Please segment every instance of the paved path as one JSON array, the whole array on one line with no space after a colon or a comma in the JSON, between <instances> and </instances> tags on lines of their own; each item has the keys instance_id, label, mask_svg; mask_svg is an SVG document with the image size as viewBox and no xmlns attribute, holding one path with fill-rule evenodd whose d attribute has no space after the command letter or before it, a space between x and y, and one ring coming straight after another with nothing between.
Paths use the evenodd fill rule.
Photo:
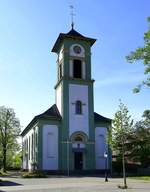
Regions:
<instances>
[{"instance_id":1,"label":"paved path","mask_svg":"<svg viewBox=\"0 0 150 192\"><path fill-rule=\"evenodd\" d=\"M150 192L150 182L146 181L141 181L137 180L129 179L127 181L129 188L126 190L119 189L117 186L122 184L123 179L109 179L109 181L108 182L104 182L104 178L94 177L72 177L68 178L63 177L59 178L48 178L26 179L15 177L6 177L2 179L8 182L4 183L8 186L0 186L0 192L10 192L8 191L15 192L66 192L101 192L99 191L106 192L121 192L119 191L128 192Z\"/></svg>"}]
</instances>

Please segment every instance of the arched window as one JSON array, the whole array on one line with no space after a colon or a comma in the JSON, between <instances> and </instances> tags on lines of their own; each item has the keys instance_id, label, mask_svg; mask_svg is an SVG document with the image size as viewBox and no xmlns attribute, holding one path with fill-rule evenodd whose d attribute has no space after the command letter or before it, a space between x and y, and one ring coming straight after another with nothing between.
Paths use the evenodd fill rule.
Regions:
<instances>
[{"instance_id":1,"label":"arched window","mask_svg":"<svg viewBox=\"0 0 150 192\"><path fill-rule=\"evenodd\" d=\"M81 131L76 131L78 132L74 132L70 137L71 142L74 143L79 143L77 142L82 143L86 143L88 141L88 137L85 133Z\"/></svg>"},{"instance_id":2,"label":"arched window","mask_svg":"<svg viewBox=\"0 0 150 192\"><path fill-rule=\"evenodd\" d=\"M76 114L82 114L82 102L78 100L77 102L76 100L75 108Z\"/></svg>"},{"instance_id":3,"label":"arched window","mask_svg":"<svg viewBox=\"0 0 150 192\"><path fill-rule=\"evenodd\" d=\"M83 142L83 137L80 135L76 135L74 139L75 142Z\"/></svg>"}]
</instances>

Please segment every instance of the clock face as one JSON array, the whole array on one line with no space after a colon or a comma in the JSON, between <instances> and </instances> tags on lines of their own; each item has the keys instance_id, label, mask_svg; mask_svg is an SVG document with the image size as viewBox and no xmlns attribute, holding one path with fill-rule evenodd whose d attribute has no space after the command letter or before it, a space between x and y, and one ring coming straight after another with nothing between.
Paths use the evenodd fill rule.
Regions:
<instances>
[{"instance_id":1,"label":"clock face","mask_svg":"<svg viewBox=\"0 0 150 192\"><path fill-rule=\"evenodd\" d=\"M81 52L81 48L78 46L74 46L73 49L76 54L80 54Z\"/></svg>"}]
</instances>

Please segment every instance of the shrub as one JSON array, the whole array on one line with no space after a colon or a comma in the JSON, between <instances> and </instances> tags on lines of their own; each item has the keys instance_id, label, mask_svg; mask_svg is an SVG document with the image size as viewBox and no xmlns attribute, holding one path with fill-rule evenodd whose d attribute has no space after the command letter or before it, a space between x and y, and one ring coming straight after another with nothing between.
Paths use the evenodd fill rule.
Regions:
<instances>
[{"instance_id":1,"label":"shrub","mask_svg":"<svg viewBox=\"0 0 150 192\"><path fill-rule=\"evenodd\" d=\"M46 178L47 177L45 173L40 171L35 171L37 172L22 172L21 175L23 178Z\"/></svg>"}]
</instances>

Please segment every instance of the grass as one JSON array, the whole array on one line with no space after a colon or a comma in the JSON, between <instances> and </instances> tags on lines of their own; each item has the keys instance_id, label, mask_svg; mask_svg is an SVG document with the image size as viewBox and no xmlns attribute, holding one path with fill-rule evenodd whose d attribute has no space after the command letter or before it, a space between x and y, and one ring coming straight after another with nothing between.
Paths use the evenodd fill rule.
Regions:
<instances>
[{"instance_id":1,"label":"grass","mask_svg":"<svg viewBox=\"0 0 150 192\"><path fill-rule=\"evenodd\" d=\"M126 186L120 185L118 185L118 188L123 189L127 189L128 188L126 184Z\"/></svg>"},{"instance_id":2,"label":"grass","mask_svg":"<svg viewBox=\"0 0 150 192\"><path fill-rule=\"evenodd\" d=\"M130 179L134 179L141 180L150 181L150 176L134 176L132 177L127 177Z\"/></svg>"},{"instance_id":3,"label":"grass","mask_svg":"<svg viewBox=\"0 0 150 192\"><path fill-rule=\"evenodd\" d=\"M0 176L6 176L9 175L5 172L2 171L4 170L0 170Z\"/></svg>"},{"instance_id":4,"label":"grass","mask_svg":"<svg viewBox=\"0 0 150 192\"><path fill-rule=\"evenodd\" d=\"M34 173L30 172L22 172L21 175L21 177L26 178L46 178L47 177L46 174L45 174L42 172L32 172Z\"/></svg>"}]
</instances>

